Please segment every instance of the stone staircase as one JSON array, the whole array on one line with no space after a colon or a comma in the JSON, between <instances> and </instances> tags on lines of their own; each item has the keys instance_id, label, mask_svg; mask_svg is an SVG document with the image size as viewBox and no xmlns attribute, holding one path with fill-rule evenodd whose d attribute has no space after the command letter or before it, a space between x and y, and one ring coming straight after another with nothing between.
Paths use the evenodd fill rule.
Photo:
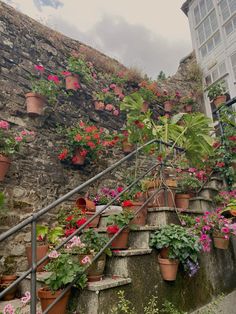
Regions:
<instances>
[{"instance_id":1,"label":"stone staircase","mask_svg":"<svg viewBox=\"0 0 236 314\"><path fill-rule=\"evenodd\" d=\"M201 267L199 272L193 278L189 278L180 267L176 282L166 282L162 280L157 261L157 252L149 248L149 242L151 233L159 229L160 227L170 223L179 224L178 212L184 213L176 208L162 207L154 207L148 209L147 225L138 227L134 230L130 230L129 241L129 248L126 250L114 250L112 256L107 259L104 277L102 281L89 283L87 287L82 291L80 291L77 300L77 314L110 314L112 306L116 305L118 299L117 294L119 290L124 290L126 296L134 305L138 314L143 314L143 308L148 302L153 295L157 295L160 305L166 300L170 301L180 309L190 312L210 302L213 296L221 292L228 293L236 288L235 277L236 279L236 245L235 240L231 242L229 250L225 251L217 250L213 248L211 253L201 255L200 262ZM201 192L201 196L192 198L190 205L191 209L185 210L184 214L196 216L202 214L206 210L213 210L213 205L212 198L218 190L221 182L217 179L213 179ZM106 222L107 214L103 214L97 231L106 235ZM30 276L20 284L20 290L22 294L26 291L30 289ZM45 273L37 273L37 286L42 287L44 278L49 274ZM5 302L0 302L0 311L2 310ZM20 302L15 299L13 303Z\"/></svg>"}]
</instances>

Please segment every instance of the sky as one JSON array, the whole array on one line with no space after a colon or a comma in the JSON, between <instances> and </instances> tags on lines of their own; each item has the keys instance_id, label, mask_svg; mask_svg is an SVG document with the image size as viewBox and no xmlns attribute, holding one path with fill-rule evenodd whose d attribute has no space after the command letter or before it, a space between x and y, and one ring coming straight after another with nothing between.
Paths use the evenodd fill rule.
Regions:
<instances>
[{"instance_id":1,"label":"sky","mask_svg":"<svg viewBox=\"0 0 236 314\"><path fill-rule=\"evenodd\" d=\"M192 51L192 47L188 23L188 19L180 9L184 0L111 0L2 0L13 6L18 10L62 33L68 36L78 40L95 48L116 59L125 65L131 67L136 67L153 78L157 77L158 73L162 70L168 75L174 74L178 67L180 60Z\"/></svg>"}]
</instances>

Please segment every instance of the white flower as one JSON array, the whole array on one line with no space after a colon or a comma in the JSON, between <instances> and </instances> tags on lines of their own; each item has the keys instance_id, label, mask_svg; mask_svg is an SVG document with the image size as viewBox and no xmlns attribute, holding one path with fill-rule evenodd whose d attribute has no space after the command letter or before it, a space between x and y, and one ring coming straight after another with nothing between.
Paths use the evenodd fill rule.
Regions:
<instances>
[{"instance_id":1,"label":"white flower","mask_svg":"<svg viewBox=\"0 0 236 314\"><path fill-rule=\"evenodd\" d=\"M54 259L58 258L60 255L56 250L54 250L50 252L48 256L50 257L48 258Z\"/></svg>"}]
</instances>

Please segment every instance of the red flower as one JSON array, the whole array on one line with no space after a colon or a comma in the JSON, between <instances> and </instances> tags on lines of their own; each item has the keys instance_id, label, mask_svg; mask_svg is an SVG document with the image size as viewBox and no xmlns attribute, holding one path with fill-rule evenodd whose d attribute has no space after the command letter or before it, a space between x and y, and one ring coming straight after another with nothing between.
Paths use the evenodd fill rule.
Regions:
<instances>
[{"instance_id":1,"label":"red flower","mask_svg":"<svg viewBox=\"0 0 236 314\"><path fill-rule=\"evenodd\" d=\"M84 138L79 134L77 134L74 138L75 141L79 142Z\"/></svg>"},{"instance_id":2,"label":"red flower","mask_svg":"<svg viewBox=\"0 0 236 314\"><path fill-rule=\"evenodd\" d=\"M59 84L60 82L58 76L54 75L49 75L48 78L49 81L53 81L55 84Z\"/></svg>"},{"instance_id":3,"label":"red flower","mask_svg":"<svg viewBox=\"0 0 236 314\"><path fill-rule=\"evenodd\" d=\"M232 141L236 141L236 136L232 136L228 137L228 139Z\"/></svg>"},{"instance_id":4,"label":"red flower","mask_svg":"<svg viewBox=\"0 0 236 314\"><path fill-rule=\"evenodd\" d=\"M133 202L130 200L125 200L124 202L123 200L122 207L129 207L134 206Z\"/></svg>"},{"instance_id":5,"label":"red flower","mask_svg":"<svg viewBox=\"0 0 236 314\"><path fill-rule=\"evenodd\" d=\"M85 125L86 124L82 121L81 122L80 120L79 125L82 129Z\"/></svg>"},{"instance_id":6,"label":"red flower","mask_svg":"<svg viewBox=\"0 0 236 314\"><path fill-rule=\"evenodd\" d=\"M58 159L61 160L65 160L67 158L68 154L68 150L67 149L63 149L63 151L58 155Z\"/></svg>"},{"instance_id":7,"label":"red flower","mask_svg":"<svg viewBox=\"0 0 236 314\"><path fill-rule=\"evenodd\" d=\"M85 217L80 219L76 222L77 227L78 226L79 227L86 223L87 221L87 220Z\"/></svg>"},{"instance_id":8,"label":"red flower","mask_svg":"<svg viewBox=\"0 0 236 314\"><path fill-rule=\"evenodd\" d=\"M44 240L42 236L43 235L39 235L37 238L38 241L43 241Z\"/></svg>"},{"instance_id":9,"label":"red flower","mask_svg":"<svg viewBox=\"0 0 236 314\"><path fill-rule=\"evenodd\" d=\"M100 137L101 136L97 133L96 132L93 136L94 139L99 139Z\"/></svg>"},{"instance_id":10,"label":"red flower","mask_svg":"<svg viewBox=\"0 0 236 314\"><path fill-rule=\"evenodd\" d=\"M213 144L213 148L218 148L222 145L218 142L214 142Z\"/></svg>"},{"instance_id":11,"label":"red flower","mask_svg":"<svg viewBox=\"0 0 236 314\"><path fill-rule=\"evenodd\" d=\"M34 68L40 72L44 72L45 69L44 66L40 65L35 65Z\"/></svg>"},{"instance_id":12,"label":"red flower","mask_svg":"<svg viewBox=\"0 0 236 314\"><path fill-rule=\"evenodd\" d=\"M91 136L87 136L84 138L88 141L92 140L91 139Z\"/></svg>"},{"instance_id":13,"label":"red flower","mask_svg":"<svg viewBox=\"0 0 236 314\"><path fill-rule=\"evenodd\" d=\"M134 123L137 127L141 129L144 128L145 125L143 125L145 124L138 120L135 120Z\"/></svg>"},{"instance_id":14,"label":"red flower","mask_svg":"<svg viewBox=\"0 0 236 314\"><path fill-rule=\"evenodd\" d=\"M216 166L220 167L221 168L225 166L225 163L223 162L217 162Z\"/></svg>"},{"instance_id":15,"label":"red flower","mask_svg":"<svg viewBox=\"0 0 236 314\"><path fill-rule=\"evenodd\" d=\"M96 146L93 142L89 141L91 142L87 142L87 145L92 149L94 149Z\"/></svg>"},{"instance_id":16,"label":"red flower","mask_svg":"<svg viewBox=\"0 0 236 314\"><path fill-rule=\"evenodd\" d=\"M80 155L83 157L87 157L86 156L88 152L88 151L84 149L80 151Z\"/></svg>"},{"instance_id":17,"label":"red flower","mask_svg":"<svg viewBox=\"0 0 236 314\"><path fill-rule=\"evenodd\" d=\"M71 75L71 72L67 71L63 71L60 73L64 76L68 76Z\"/></svg>"},{"instance_id":18,"label":"red flower","mask_svg":"<svg viewBox=\"0 0 236 314\"><path fill-rule=\"evenodd\" d=\"M107 232L111 234L116 234L120 229L118 225L112 225L107 227Z\"/></svg>"},{"instance_id":19,"label":"red flower","mask_svg":"<svg viewBox=\"0 0 236 314\"><path fill-rule=\"evenodd\" d=\"M73 84L76 89L80 89L81 87L79 83L78 82L74 82Z\"/></svg>"},{"instance_id":20,"label":"red flower","mask_svg":"<svg viewBox=\"0 0 236 314\"><path fill-rule=\"evenodd\" d=\"M65 232L65 236L67 237L74 233L76 230L76 228L68 228L70 229L66 229Z\"/></svg>"},{"instance_id":21,"label":"red flower","mask_svg":"<svg viewBox=\"0 0 236 314\"><path fill-rule=\"evenodd\" d=\"M73 219L73 215L71 215L67 217L66 220L68 222L72 220Z\"/></svg>"},{"instance_id":22,"label":"red flower","mask_svg":"<svg viewBox=\"0 0 236 314\"><path fill-rule=\"evenodd\" d=\"M118 188L117 186L117 192L120 193L123 191L123 187L119 186Z\"/></svg>"}]
</instances>

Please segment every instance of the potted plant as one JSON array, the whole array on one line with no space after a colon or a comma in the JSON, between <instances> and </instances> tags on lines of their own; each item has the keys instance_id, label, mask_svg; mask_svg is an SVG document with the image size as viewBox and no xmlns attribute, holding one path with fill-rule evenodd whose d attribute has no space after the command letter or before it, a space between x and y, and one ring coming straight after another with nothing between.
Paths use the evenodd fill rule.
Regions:
<instances>
[{"instance_id":1,"label":"potted plant","mask_svg":"<svg viewBox=\"0 0 236 314\"><path fill-rule=\"evenodd\" d=\"M53 104L56 103L58 95L61 91L61 83L58 76L53 74L44 77L44 71L45 71L44 67L40 65L36 65L35 68L38 72L38 76L33 76L31 80L31 92L25 95L28 115L32 117L42 115L45 103Z\"/></svg>"},{"instance_id":2,"label":"potted plant","mask_svg":"<svg viewBox=\"0 0 236 314\"><path fill-rule=\"evenodd\" d=\"M107 218L107 232L109 237L112 238L122 227L127 226L116 238L112 241L111 246L112 249L127 249L128 247L128 240L130 228L131 226L129 225L131 221L134 217L133 213L129 211L122 211L121 213L112 215Z\"/></svg>"},{"instance_id":3,"label":"potted plant","mask_svg":"<svg viewBox=\"0 0 236 314\"><path fill-rule=\"evenodd\" d=\"M198 106L199 107L196 101L193 97L189 96L188 96L181 98L181 102L184 106L184 109L186 113L192 113L190 112L194 111L198 110Z\"/></svg>"},{"instance_id":4,"label":"potted plant","mask_svg":"<svg viewBox=\"0 0 236 314\"><path fill-rule=\"evenodd\" d=\"M201 186L201 182L191 173L186 172L188 173L180 173L178 177L178 184L176 192L175 199L176 207L179 208L184 209L188 209L189 207L189 201L193 193L195 194L197 191Z\"/></svg>"},{"instance_id":5,"label":"potted plant","mask_svg":"<svg viewBox=\"0 0 236 314\"><path fill-rule=\"evenodd\" d=\"M135 225L142 226L144 226L146 223L148 211L147 212L148 208L147 206L144 206L135 216L132 220L131 223ZM132 200L127 199L122 202L123 211L129 211L134 214L143 204L142 202L132 201L134 200Z\"/></svg>"},{"instance_id":6,"label":"potted plant","mask_svg":"<svg viewBox=\"0 0 236 314\"><path fill-rule=\"evenodd\" d=\"M84 267L79 264L81 263L75 263L74 259L72 254L63 252L59 253L55 250L50 252L49 256L51 261L44 267L50 274L48 278L45 281L46 286L38 290L38 296L40 300L41 304L42 311L44 311L62 292L65 287L69 284L73 282L75 287L83 289L86 285L87 280L84 271ZM66 307L69 299L70 291L68 291L53 307L48 313L51 314L66 314Z\"/></svg>"},{"instance_id":7,"label":"potted plant","mask_svg":"<svg viewBox=\"0 0 236 314\"><path fill-rule=\"evenodd\" d=\"M196 218L196 222L195 227L198 233L200 233L200 240L204 251L210 251L209 243L212 241L208 238L212 235L214 246L219 249L227 249L229 244L229 239L231 235L236 235L236 223L232 224L232 219L225 218L222 214L222 210L217 210L213 212L207 212L202 216Z\"/></svg>"},{"instance_id":8,"label":"potted plant","mask_svg":"<svg viewBox=\"0 0 236 314\"><path fill-rule=\"evenodd\" d=\"M147 88L143 87L141 87L138 92L140 94L144 101L143 100L143 104L141 108L141 113L145 113L147 112L149 108L149 104L157 100L157 97L153 91Z\"/></svg>"},{"instance_id":9,"label":"potted plant","mask_svg":"<svg viewBox=\"0 0 236 314\"><path fill-rule=\"evenodd\" d=\"M200 251L200 246L199 242L198 237L193 234L188 230L183 227L178 225L171 224L163 227L151 235L150 246L155 248L158 250L162 250L158 256L158 261L163 279L168 281L172 281L176 279L178 268L179 263L183 264L184 270L188 272L190 276L194 275L198 269L198 255Z\"/></svg>"},{"instance_id":10,"label":"potted plant","mask_svg":"<svg viewBox=\"0 0 236 314\"><path fill-rule=\"evenodd\" d=\"M112 254L109 248L105 249L103 254L99 258L92 262L93 259L100 250L104 247L107 242L107 238L103 236L97 232L93 229L84 230L80 237L73 237L70 241L67 246L67 250L69 250L75 257L75 261L79 261L81 265L88 266L86 272L89 282L99 281L102 280L106 262L106 255L111 256Z\"/></svg>"},{"instance_id":11,"label":"potted plant","mask_svg":"<svg viewBox=\"0 0 236 314\"><path fill-rule=\"evenodd\" d=\"M88 83L92 81L92 76L91 69L86 61L81 58L79 58L75 56L71 56L68 60L68 71L65 71L64 74L66 82L66 89L71 90L78 90L80 87L80 80L84 82L84 83Z\"/></svg>"},{"instance_id":12,"label":"potted plant","mask_svg":"<svg viewBox=\"0 0 236 314\"><path fill-rule=\"evenodd\" d=\"M123 191L123 187L119 186L117 188L113 189L106 187L101 188L98 192L94 197L93 199L96 205L96 211L100 211L102 209L114 198L120 193ZM119 197L118 199L114 201L114 203L107 208L106 209L103 213L116 211L117 212L122 211L121 201Z\"/></svg>"},{"instance_id":13,"label":"potted plant","mask_svg":"<svg viewBox=\"0 0 236 314\"><path fill-rule=\"evenodd\" d=\"M48 226L44 225L36 225L36 234L37 240L39 244L36 248L36 260L37 262L47 255L49 249L49 245L55 245L59 239L61 237L65 234L62 228L58 226L50 229ZM28 246L27 248L26 246L26 253L29 267L33 266L32 265L32 246ZM49 261L47 260L37 267L36 271L38 272L42 272Z\"/></svg>"},{"instance_id":14,"label":"potted plant","mask_svg":"<svg viewBox=\"0 0 236 314\"><path fill-rule=\"evenodd\" d=\"M222 82L219 82L214 84L207 89L208 91L208 96L211 101L213 101L213 102L216 107L217 108L226 102L226 95L224 95L226 91L226 89Z\"/></svg>"},{"instance_id":15,"label":"potted plant","mask_svg":"<svg viewBox=\"0 0 236 314\"><path fill-rule=\"evenodd\" d=\"M33 132L30 132L25 130L16 135L12 133L10 133L10 125L7 121L1 120L0 121L0 181L3 181L11 163L11 161L10 157L16 153L19 149L21 143L25 142L26 136L31 135L33 135Z\"/></svg>"},{"instance_id":16,"label":"potted plant","mask_svg":"<svg viewBox=\"0 0 236 314\"><path fill-rule=\"evenodd\" d=\"M160 97L162 102L164 106L164 111L167 113L171 113L171 112L173 108L174 103L174 99L173 95L169 94L167 90L163 90L163 94Z\"/></svg>"},{"instance_id":17,"label":"potted plant","mask_svg":"<svg viewBox=\"0 0 236 314\"><path fill-rule=\"evenodd\" d=\"M63 131L67 140L65 147L63 148L58 156L58 159L63 162L67 162L76 166L80 166L84 165L86 160L93 160L98 158L103 153L108 153L109 149L113 147L117 143L118 139L116 139L107 132L102 128L98 128L94 125L85 124L83 121L80 121L78 125L74 127L71 127Z\"/></svg>"},{"instance_id":18,"label":"potted plant","mask_svg":"<svg viewBox=\"0 0 236 314\"><path fill-rule=\"evenodd\" d=\"M11 264L12 263L8 263L4 265L5 267L5 269L2 276L1 275L1 280L0 289L3 290L5 289L13 283L17 278L17 276L15 272L15 265ZM13 300L15 297L17 290L17 286L14 286L9 292L4 295L3 300L6 301Z\"/></svg>"}]
</instances>

